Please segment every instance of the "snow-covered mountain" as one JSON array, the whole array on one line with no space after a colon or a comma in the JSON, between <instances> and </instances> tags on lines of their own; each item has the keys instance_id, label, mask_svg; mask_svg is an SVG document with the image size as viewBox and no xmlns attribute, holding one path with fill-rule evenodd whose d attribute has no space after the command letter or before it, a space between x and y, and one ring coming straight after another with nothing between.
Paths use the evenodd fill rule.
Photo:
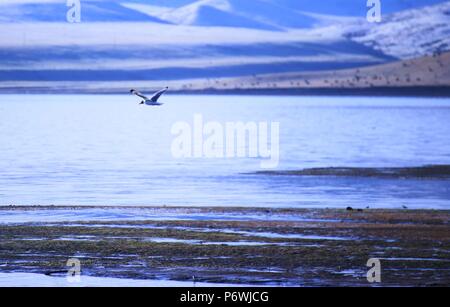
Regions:
<instances>
[{"instance_id":1,"label":"snow-covered mountain","mask_svg":"<svg viewBox=\"0 0 450 307\"><path fill-rule=\"evenodd\" d=\"M437 52L450 50L450 1L441 4L403 11L386 16L380 24L372 25L365 22L358 22L349 27L345 36L355 41L380 51L387 55L403 59L415 58L427 54L431 54Z\"/></svg>"},{"instance_id":2,"label":"snow-covered mountain","mask_svg":"<svg viewBox=\"0 0 450 307\"><path fill-rule=\"evenodd\" d=\"M66 22L66 16L68 9L66 4L66 0L2 0L0 3L0 22ZM167 23L156 18L121 5L119 1L112 0L81 0L81 14L83 22L148 22Z\"/></svg>"},{"instance_id":3,"label":"snow-covered mountain","mask_svg":"<svg viewBox=\"0 0 450 307\"><path fill-rule=\"evenodd\" d=\"M278 30L285 28L308 28L312 26L317 22L314 18L280 5L274 1L260 0L245 1L239 0L200 0L178 8L161 10L161 8L147 5L131 3L125 4L128 8L133 8L141 12L157 18L174 24L204 26L220 26L246 28L252 28Z\"/></svg>"},{"instance_id":4,"label":"snow-covered mountain","mask_svg":"<svg viewBox=\"0 0 450 307\"><path fill-rule=\"evenodd\" d=\"M334 71L388 63L450 49L450 1L432 0L395 0L383 1L383 22L379 24L368 23L366 17L366 0L332 0L326 1L300 0L82 0L82 23L72 24L66 22L67 5L65 0L0 0L0 85L16 87L19 81L37 87L40 82L48 82L50 88L57 82L124 82L170 80L184 84L184 80L213 80L219 78L285 73ZM429 3L435 4L427 7L416 7Z\"/></svg>"},{"instance_id":5,"label":"snow-covered mountain","mask_svg":"<svg viewBox=\"0 0 450 307\"><path fill-rule=\"evenodd\" d=\"M169 23L181 25L214 26L279 30L287 28L309 28L315 25L320 21L315 14L325 15L332 18L347 16L364 18L367 12L366 0L334 0L322 1L300 0L81 0L83 22L144 22ZM0 5L0 22L65 22L67 9L66 0L1 0ZM387 14L413 8L445 2L447 0L390 0L382 2L382 13Z\"/></svg>"}]
</instances>

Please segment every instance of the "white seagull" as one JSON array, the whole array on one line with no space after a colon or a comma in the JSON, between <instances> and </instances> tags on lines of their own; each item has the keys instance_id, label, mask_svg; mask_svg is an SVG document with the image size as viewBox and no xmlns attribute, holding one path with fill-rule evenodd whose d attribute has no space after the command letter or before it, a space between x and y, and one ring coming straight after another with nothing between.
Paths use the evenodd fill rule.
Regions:
<instances>
[{"instance_id":1,"label":"white seagull","mask_svg":"<svg viewBox=\"0 0 450 307\"><path fill-rule=\"evenodd\" d=\"M157 92L150 98L147 97L134 89L130 90L130 93L135 95L144 99L140 104L144 104L150 106L160 106L164 104L158 102L158 100L168 89L168 87L165 88Z\"/></svg>"}]
</instances>

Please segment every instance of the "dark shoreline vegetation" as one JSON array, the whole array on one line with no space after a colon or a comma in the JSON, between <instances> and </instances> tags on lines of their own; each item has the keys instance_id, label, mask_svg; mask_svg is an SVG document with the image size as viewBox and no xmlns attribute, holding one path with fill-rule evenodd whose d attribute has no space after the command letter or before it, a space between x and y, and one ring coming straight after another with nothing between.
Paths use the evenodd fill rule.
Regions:
<instances>
[{"instance_id":1,"label":"dark shoreline vegetation","mask_svg":"<svg viewBox=\"0 0 450 307\"><path fill-rule=\"evenodd\" d=\"M22 272L47 274L64 270L67 258L80 258L83 275L124 278L190 281L194 275L197 282L204 282L262 285L303 286L370 286L366 279L367 268L366 264L369 258L381 258L383 286L448 286L450 282L450 210L398 210L366 209L360 210L324 209L205 208L163 207L127 207L151 212L155 218L110 220L96 220L96 216L78 221L17 222L0 224L0 272ZM118 207L44 206L1 206L0 211L2 215L19 211L35 211L39 214L54 210L71 210L75 216L86 208L97 208L101 214ZM174 213L174 219L160 218L168 213Z\"/></svg>"},{"instance_id":2,"label":"dark shoreline vegetation","mask_svg":"<svg viewBox=\"0 0 450 307\"><path fill-rule=\"evenodd\" d=\"M244 89L224 90L208 89L196 91L179 91L178 94L206 94L229 95L257 95L280 96L339 96L372 97L450 97L450 87L432 86L418 86L414 87L380 87L358 88L335 88L295 89L291 88L265 89Z\"/></svg>"},{"instance_id":3,"label":"dark shoreline vegetation","mask_svg":"<svg viewBox=\"0 0 450 307\"><path fill-rule=\"evenodd\" d=\"M337 96L360 97L414 97L445 98L450 97L450 87L446 86L425 86L403 87L399 86L397 87L379 87L357 88L280 88L242 89L208 89L208 88L196 90L171 90L170 95L229 95L256 96L260 95L273 96ZM63 94L78 95L126 95L129 91L128 87L121 90L104 88L100 90L91 90L83 88L70 87L72 88L56 87L49 88L44 87L4 87L0 88L0 94L18 94L22 95L26 94L35 95L40 94L59 95Z\"/></svg>"},{"instance_id":4,"label":"dark shoreline vegetation","mask_svg":"<svg viewBox=\"0 0 450 307\"><path fill-rule=\"evenodd\" d=\"M298 170L272 171L259 171L252 174L280 176L330 176L353 177L368 177L391 178L407 179L409 178L418 179L416 178L425 179L441 179L450 178L450 165L425 165L427 166L415 167L397 167L375 168L347 167L314 168Z\"/></svg>"}]
</instances>

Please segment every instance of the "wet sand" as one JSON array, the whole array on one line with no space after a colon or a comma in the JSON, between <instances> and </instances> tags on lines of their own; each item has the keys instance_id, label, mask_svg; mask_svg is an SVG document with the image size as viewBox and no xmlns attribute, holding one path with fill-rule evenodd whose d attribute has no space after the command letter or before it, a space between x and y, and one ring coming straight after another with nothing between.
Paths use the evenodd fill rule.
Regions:
<instances>
[{"instance_id":1,"label":"wet sand","mask_svg":"<svg viewBox=\"0 0 450 307\"><path fill-rule=\"evenodd\" d=\"M92 218L66 221L36 221L23 223L19 220L0 224L0 273L19 272L47 274L66 270L65 264L68 258L80 258L83 275L96 277L207 282L214 283L284 286L371 286L366 277L368 269L366 265L369 258L378 258L381 262L382 283L376 286L450 286L450 211L420 210L380 210L364 209L362 205L361 210L323 209L206 208L134 207L128 210L151 210L151 214L142 219L126 218L109 220ZM7 207L0 207L0 212L6 214L19 211L27 214L43 214L49 210L69 210L75 215L88 207ZM99 213L115 209L111 207L97 207ZM175 217L171 219L160 218L168 215Z\"/></svg>"}]
</instances>

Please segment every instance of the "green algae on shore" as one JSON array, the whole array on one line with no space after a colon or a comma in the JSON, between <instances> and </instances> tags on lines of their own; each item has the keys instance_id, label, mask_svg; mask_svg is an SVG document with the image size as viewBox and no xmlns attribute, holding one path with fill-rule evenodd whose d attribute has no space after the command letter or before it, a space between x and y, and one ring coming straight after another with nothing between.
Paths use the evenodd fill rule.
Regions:
<instances>
[{"instance_id":1,"label":"green algae on shore","mask_svg":"<svg viewBox=\"0 0 450 307\"><path fill-rule=\"evenodd\" d=\"M450 178L450 165L426 165L428 166L414 167L398 167L372 168L350 167L313 168L300 170L276 171L261 171L255 172L255 174L285 176L329 176L352 177L368 177L391 178L410 178L435 179Z\"/></svg>"},{"instance_id":2,"label":"green algae on shore","mask_svg":"<svg viewBox=\"0 0 450 307\"><path fill-rule=\"evenodd\" d=\"M307 286L369 286L366 277L367 269L366 264L369 258L380 258L382 265L382 286L429 286L450 284L450 211L404 210L367 210L356 212L334 209L279 209L268 212L264 209L212 208L183 208L184 211L195 210L207 211L212 216L220 212L240 212L258 214L286 214L297 219L273 220L170 220L89 221L7 224L0 224L0 271L5 272L26 272L43 273L64 269L68 258L79 258L82 265L82 273L87 275L142 279L190 280L194 275L197 281L241 284ZM171 210L166 208L152 208L156 210Z\"/></svg>"}]
</instances>

